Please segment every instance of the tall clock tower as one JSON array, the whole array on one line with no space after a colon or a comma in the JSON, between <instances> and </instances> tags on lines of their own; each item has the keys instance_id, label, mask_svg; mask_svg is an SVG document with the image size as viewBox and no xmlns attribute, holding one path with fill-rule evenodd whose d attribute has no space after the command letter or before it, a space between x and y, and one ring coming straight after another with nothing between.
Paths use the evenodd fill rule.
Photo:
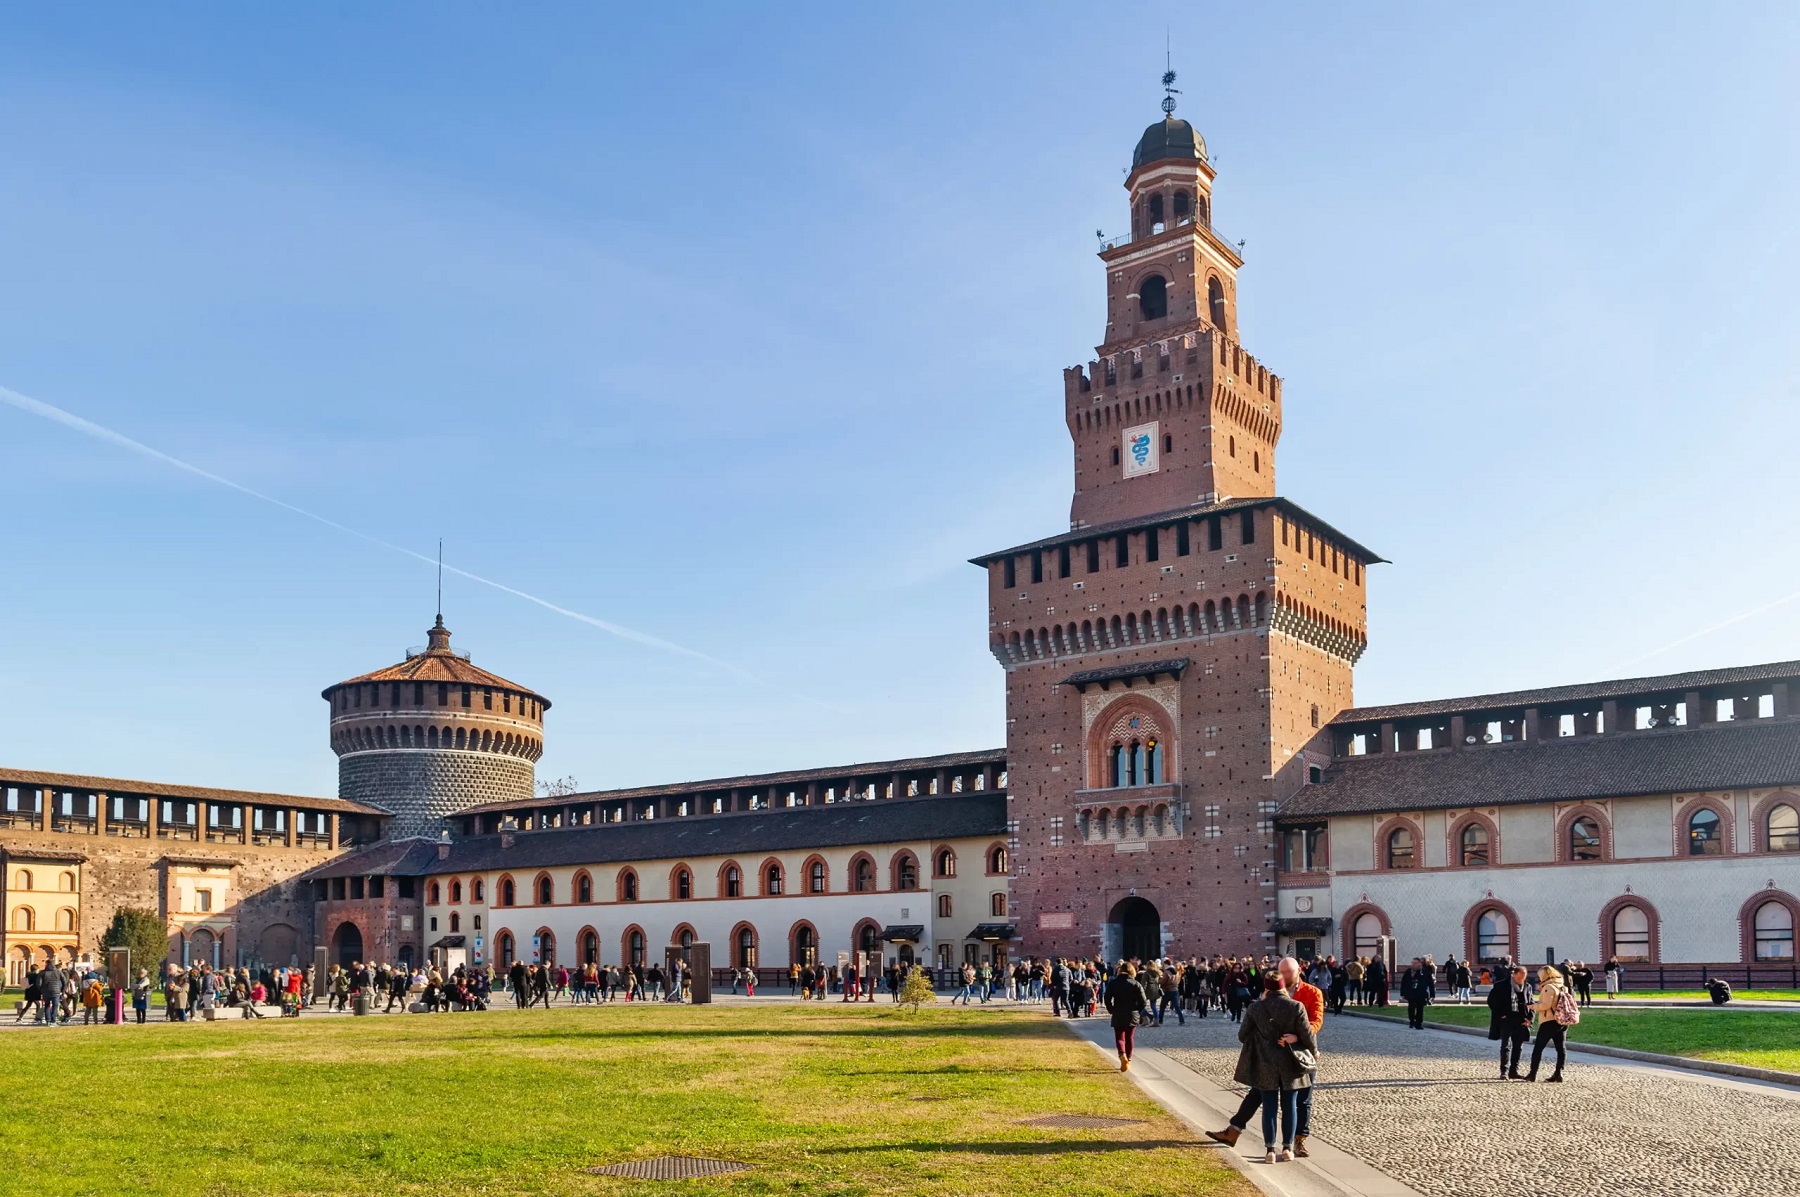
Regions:
<instances>
[{"instance_id":1,"label":"tall clock tower","mask_svg":"<svg viewBox=\"0 0 1800 1197\"><path fill-rule=\"evenodd\" d=\"M1366 646L1365 568L1381 558L1275 492L1275 454L1283 419L1281 380L1242 348L1237 335L1239 249L1213 225L1214 173L1201 135L1175 115L1172 91L1158 120L1137 141L1127 179L1129 232L1101 243L1108 321L1094 360L1064 371L1064 418L1073 444L1074 484L1068 531L976 559L989 573L990 645L1007 678L1009 794L1016 921L1024 953L1119 957L1272 951L1276 937L1274 806L1312 775L1303 748L1319 726L1352 702L1352 667Z\"/></svg>"}]
</instances>

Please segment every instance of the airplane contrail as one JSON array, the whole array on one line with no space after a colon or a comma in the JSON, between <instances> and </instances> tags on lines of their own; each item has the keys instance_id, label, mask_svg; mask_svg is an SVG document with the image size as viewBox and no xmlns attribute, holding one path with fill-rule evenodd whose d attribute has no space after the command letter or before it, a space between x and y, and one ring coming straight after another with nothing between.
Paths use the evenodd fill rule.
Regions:
<instances>
[{"instance_id":1,"label":"airplane contrail","mask_svg":"<svg viewBox=\"0 0 1800 1197\"><path fill-rule=\"evenodd\" d=\"M1793 601L1800 598L1799 590L1734 615L1665 644L1621 663L1617 668L1623 669L1679 646Z\"/></svg>"},{"instance_id":2,"label":"airplane contrail","mask_svg":"<svg viewBox=\"0 0 1800 1197\"><path fill-rule=\"evenodd\" d=\"M15 408L227 488L354 537L429 564L438 564L435 558L382 539L204 469L61 408L0 385L0 400ZM444 570L525 600L628 641L695 659L745 678L753 677L747 671L700 651L640 631L555 604L533 594L445 563Z\"/></svg>"}]
</instances>

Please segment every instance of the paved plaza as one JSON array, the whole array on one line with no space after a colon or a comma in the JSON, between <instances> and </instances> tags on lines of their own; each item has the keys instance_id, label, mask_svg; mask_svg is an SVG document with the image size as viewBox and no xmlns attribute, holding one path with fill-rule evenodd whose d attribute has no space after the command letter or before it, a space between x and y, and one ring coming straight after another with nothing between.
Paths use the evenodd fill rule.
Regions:
<instances>
[{"instance_id":1,"label":"paved plaza","mask_svg":"<svg viewBox=\"0 0 1800 1197\"><path fill-rule=\"evenodd\" d=\"M1574 1056L1561 1086L1498 1081L1497 1046L1484 1040L1356 1018L1330 1018L1321 1037L1322 1068L1313 1129L1316 1138L1350 1152L1429 1197L1538 1197L1545 1194L1681 1194L1769 1197L1800 1192L1800 1092ZM1238 1055L1237 1026L1222 1016L1140 1032L1139 1046L1157 1049L1210 1080L1228 1086Z\"/></svg>"}]
</instances>

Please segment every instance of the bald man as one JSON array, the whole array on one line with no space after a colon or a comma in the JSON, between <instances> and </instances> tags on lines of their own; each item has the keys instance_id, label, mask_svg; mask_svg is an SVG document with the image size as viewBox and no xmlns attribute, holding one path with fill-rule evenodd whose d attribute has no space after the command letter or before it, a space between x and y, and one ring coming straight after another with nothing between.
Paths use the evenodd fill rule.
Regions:
<instances>
[{"instance_id":1,"label":"bald man","mask_svg":"<svg viewBox=\"0 0 1800 1197\"><path fill-rule=\"evenodd\" d=\"M1316 1038L1322 1029L1324 1019L1325 997L1320 989L1302 979L1301 966L1296 958L1290 956L1282 958L1277 967L1285 992L1304 1007L1310 1025ZM1257 1090L1249 1090L1235 1115L1226 1128L1218 1132L1206 1132L1209 1139L1231 1146L1236 1144L1238 1137L1261 1108L1261 1096ZM1310 1130L1312 1085L1297 1092L1297 1114L1293 1152L1298 1158L1309 1155L1306 1143Z\"/></svg>"}]
</instances>

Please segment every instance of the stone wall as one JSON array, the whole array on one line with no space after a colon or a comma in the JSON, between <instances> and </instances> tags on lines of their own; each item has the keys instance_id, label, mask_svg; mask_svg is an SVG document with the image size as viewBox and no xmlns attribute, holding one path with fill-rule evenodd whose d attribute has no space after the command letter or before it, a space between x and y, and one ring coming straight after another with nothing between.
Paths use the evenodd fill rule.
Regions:
<instances>
[{"instance_id":1,"label":"stone wall","mask_svg":"<svg viewBox=\"0 0 1800 1197\"><path fill-rule=\"evenodd\" d=\"M480 803L532 797L536 774L531 760L493 753L435 749L393 749L351 753L339 759L339 797L380 806L394 814L383 835L388 839L437 834L449 816Z\"/></svg>"}]
</instances>

